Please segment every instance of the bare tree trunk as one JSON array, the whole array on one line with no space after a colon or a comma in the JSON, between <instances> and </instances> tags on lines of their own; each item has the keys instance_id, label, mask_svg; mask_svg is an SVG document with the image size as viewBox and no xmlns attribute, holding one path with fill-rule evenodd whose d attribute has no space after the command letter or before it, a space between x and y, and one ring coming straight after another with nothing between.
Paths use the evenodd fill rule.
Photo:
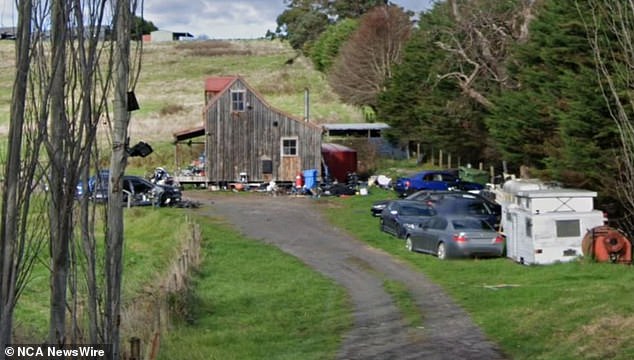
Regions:
<instances>
[{"instance_id":1,"label":"bare tree trunk","mask_svg":"<svg viewBox=\"0 0 634 360\"><path fill-rule=\"evenodd\" d=\"M30 29L32 4L30 0L25 0L18 3L19 18L16 45L16 75L13 88L13 94L11 106L11 116L9 132L9 143L7 159L5 166L5 180L3 184L2 209L2 221L0 225L0 340L0 348L4 349L6 344L11 344L14 308L17 301L19 287L18 280L24 268L25 254L19 251L25 245L19 243L22 238L19 233L20 228L19 223L21 210L28 212L28 206L21 208L19 195L21 186L20 174L21 170L23 129L25 122L25 116L26 96L30 63L31 30ZM2 350L0 359L4 359L5 355Z\"/></svg>"},{"instance_id":2,"label":"bare tree trunk","mask_svg":"<svg viewBox=\"0 0 634 360\"><path fill-rule=\"evenodd\" d=\"M72 202L69 208L66 182L74 181L66 169L76 165L66 163L66 143L68 131L68 124L66 115L65 98L66 64L67 60L66 43L68 36L67 26L69 15L69 4L64 0L56 0L52 2L51 43L51 97L50 108L51 128L47 148L51 166L50 185L51 204L50 211L51 234L50 239L51 271L50 284L51 288L50 309L49 344L64 344L66 333L65 323L66 315L66 299L69 262L69 248L70 244L69 231L72 227L69 216L72 211Z\"/></svg>"},{"instance_id":3,"label":"bare tree trunk","mask_svg":"<svg viewBox=\"0 0 634 360\"><path fill-rule=\"evenodd\" d=\"M121 286L123 267L122 259L123 253L123 198L122 179L127 163L127 155L128 127L130 115L127 108L127 98L130 67L130 28L131 14L129 0L121 0L117 2L116 19L115 80L114 84L115 96L114 105L113 144L110 167L110 182L108 202L108 216L106 254L106 338L106 343L112 344L112 359L118 360L120 356L120 328Z\"/></svg>"}]
</instances>

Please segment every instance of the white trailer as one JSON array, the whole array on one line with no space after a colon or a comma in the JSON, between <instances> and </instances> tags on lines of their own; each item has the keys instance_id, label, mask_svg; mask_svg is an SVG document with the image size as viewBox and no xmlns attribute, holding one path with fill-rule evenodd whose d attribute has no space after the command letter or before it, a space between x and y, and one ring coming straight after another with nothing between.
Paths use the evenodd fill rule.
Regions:
<instances>
[{"instance_id":1,"label":"white trailer","mask_svg":"<svg viewBox=\"0 0 634 360\"><path fill-rule=\"evenodd\" d=\"M549 264L574 260L582 255L582 238L588 230L604 224L604 214L600 211L594 209L593 203L597 193L593 191L552 187L541 183L512 180L504 184L504 194L501 198L502 212L502 228L506 236L507 256L512 259L522 264Z\"/></svg>"}]
</instances>

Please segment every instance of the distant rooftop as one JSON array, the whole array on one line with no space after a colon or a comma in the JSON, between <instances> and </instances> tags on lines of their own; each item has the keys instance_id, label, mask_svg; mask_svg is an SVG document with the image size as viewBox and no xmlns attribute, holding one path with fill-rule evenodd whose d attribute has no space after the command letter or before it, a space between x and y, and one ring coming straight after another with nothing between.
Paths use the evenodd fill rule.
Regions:
<instances>
[{"instance_id":1,"label":"distant rooftop","mask_svg":"<svg viewBox=\"0 0 634 360\"><path fill-rule=\"evenodd\" d=\"M338 137L347 137L351 136L356 137L372 137L370 138L381 137L381 131L391 128L390 126L384 123L332 123L328 124L321 124L327 136Z\"/></svg>"},{"instance_id":2,"label":"distant rooftop","mask_svg":"<svg viewBox=\"0 0 634 360\"><path fill-rule=\"evenodd\" d=\"M332 123L328 124L322 124L323 128L327 130L382 130L390 128L389 124L383 123Z\"/></svg>"}]
</instances>

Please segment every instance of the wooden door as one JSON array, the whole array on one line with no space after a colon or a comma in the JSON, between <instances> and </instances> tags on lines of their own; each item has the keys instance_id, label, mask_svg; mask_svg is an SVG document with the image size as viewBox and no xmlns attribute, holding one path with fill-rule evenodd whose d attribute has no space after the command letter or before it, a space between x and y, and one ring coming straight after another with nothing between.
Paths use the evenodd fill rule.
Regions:
<instances>
[{"instance_id":1,"label":"wooden door","mask_svg":"<svg viewBox=\"0 0 634 360\"><path fill-rule=\"evenodd\" d=\"M301 162L299 156L283 156L281 160L280 169L279 173L280 175L278 180L283 181L294 181L297 174L301 172Z\"/></svg>"}]
</instances>

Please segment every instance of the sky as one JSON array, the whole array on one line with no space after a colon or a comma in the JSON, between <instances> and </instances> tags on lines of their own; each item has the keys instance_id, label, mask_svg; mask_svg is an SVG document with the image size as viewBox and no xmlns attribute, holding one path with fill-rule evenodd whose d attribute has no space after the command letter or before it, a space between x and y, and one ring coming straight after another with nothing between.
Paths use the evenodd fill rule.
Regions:
<instances>
[{"instance_id":1,"label":"sky","mask_svg":"<svg viewBox=\"0 0 634 360\"><path fill-rule=\"evenodd\" d=\"M186 1L163 0L149 0L144 2L143 17L161 30L192 33L196 38L204 35L211 39L246 39L263 37L268 30L275 31L276 25L276 18L286 9L283 0L193 0ZM16 25L12 19L14 14L13 8L14 0L0 0L0 27L8 27ZM431 8L433 0L390 0L394 3L416 13Z\"/></svg>"}]
</instances>

